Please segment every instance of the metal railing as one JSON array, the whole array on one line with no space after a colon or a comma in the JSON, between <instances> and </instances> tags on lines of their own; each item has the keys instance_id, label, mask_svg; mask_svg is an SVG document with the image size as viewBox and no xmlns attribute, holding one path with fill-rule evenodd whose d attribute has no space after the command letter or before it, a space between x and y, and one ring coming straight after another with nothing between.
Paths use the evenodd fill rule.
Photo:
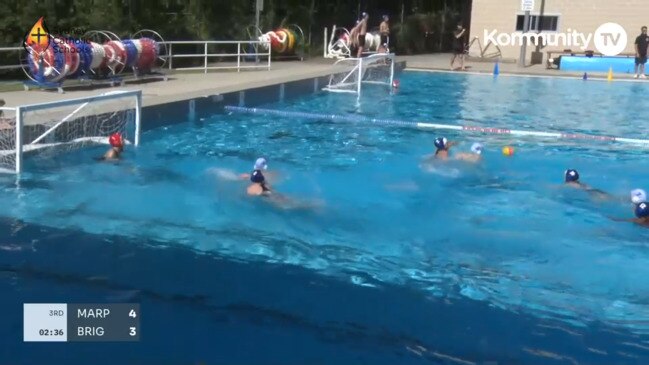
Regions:
<instances>
[{"instance_id":1,"label":"metal railing","mask_svg":"<svg viewBox=\"0 0 649 365\"><path fill-rule=\"evenodd\" d=\"M271 51L270 42L254 41L166 41L161 43L168 47L167 61L168 65L168 69L181 70L203 70L206 74L208 70L227 69L236 69L238 73L243 69L265 69L270 70L271 66ZM203 66L173 68L173 58L203 58ZM187 53L174 54L174 45L202 45L203 53L195 53L185 54ZM209 45L236 45L236 53L209 53ZM215 57L224 58L232 58L236 57L236 65L211 65L209 61ZM248 64L242 65L242 57L255 57L254 64L250 65ZM242 46L246 47L253 46L254 52L243 52ZM265 44L267 51L259 52L262 44ZM265 62L261 62L260 58L266 58Z\"/></svg>"},{"instance_id":2,"label":"metal railing","mask_svg":"<svg viewBox=\"0 0 649 365\"><path fill-rule=\"evenodd\" d=\"M271 48L269 42L255 41L165 41L159 43L166 47L168 51L159 57L166 59L166 63L163 68L177 70L203 70L206 74L208 70L229 69L236 69L238 73L243 69L265 69L270 70L271 66ZM178 58L192 59L202 59L202 66L173 68L173 60ZM188 53L179 51L182 45L202 45L202 53ZM224 52L210 53L210 47L213 48L217 46L236 46L236 52ZM20 52L24 49L21 47L0 47L0 54L7 52L16 52L16 60L18 63ZM13 64L11 65L0 65L0 70L6 70L19 69L24 66L20 64ZM224 59L232 59L232 63L225 63L221 65L214 62L215 58ZM245 52L248 48L253 48L254 52ZM246 58L254 58L254 61L247 62ZM176 45L176 53L174 53L174 45ZM261 45L266 45L266 47L261 47Z\"/></svg>"},{"instance_id":3,"label":"metal railing","mask_svg":"<svg viewBox=\"0 0 649 365\"><path fill-rule=\"evenodd\" d=\"M498 45L493 43L490 41L483 47L479 37L475 36L471 41L467 47L466 46L467 55L471 57L475 57L483 59L498 59L502 58L502 53ZM477 56L474 52L474 48L476 48L472 46L477 42L478 47ZM494 46L495 50L490 50L490 46Z\"/></svg>"},{"instance_id":4,"label":"metal railing","mask_svg":"<svg viewBox=\"0 0 649 365\"><path fill-rule=\"evenodd\" d=\"M19 52L24 48L20 47L0 47L0 53L9 52L16 52L16 56L15 59L18 63L19 59ZM14 65L0 65L0 70L7 70L18 69L22 68L22 64L16 64Z\"/></svg>"}]
</instances>

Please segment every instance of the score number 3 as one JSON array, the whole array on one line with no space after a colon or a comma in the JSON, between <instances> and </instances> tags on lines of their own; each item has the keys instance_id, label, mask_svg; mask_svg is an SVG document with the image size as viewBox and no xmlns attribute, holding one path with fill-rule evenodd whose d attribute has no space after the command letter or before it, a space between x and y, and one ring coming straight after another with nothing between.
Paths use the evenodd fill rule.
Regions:
<instances>
[{"instance_id":1,"label":"score number 3","mask_svg":"<svg viewBox=\"0 0 649 365\"><path fill-rule=\"evenodd\" d=\"M135 336L137 335L137 331L136 327L129 327L129 335L131 336ZM131 309L129 313L129 317L134 318L138 317L137 316L137 314L135 310L133 309Z\"/></svg>"}]
</instances>

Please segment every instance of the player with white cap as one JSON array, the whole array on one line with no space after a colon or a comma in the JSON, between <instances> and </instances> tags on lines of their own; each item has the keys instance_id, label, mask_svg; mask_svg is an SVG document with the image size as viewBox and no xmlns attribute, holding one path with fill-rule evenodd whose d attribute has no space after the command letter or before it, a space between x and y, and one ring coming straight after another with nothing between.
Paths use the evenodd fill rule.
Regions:
<instances>
[{"instance_id":1,"label":"player with white cap","mask_svg":"<svg viewBox=\"0 0 649 365\"><path fill-rule=\"evenodd\" d=\"M631 200L634 205L635 206L643 202L647 202L647 196L646 192L642 189L635 189L631 191Z\"/></svg>"},{"instance_id":2,"label":"player with white cap","mask_svg":"<svg viewBox=\"0 0 649 365\"><path fill-rule=\"evenodd\" d=\"M477 142L472 144L471 149L471 153L458 153L455 157L456 159L468 162L479 162L482 158L482 153L484 149L484 148L483 144Z\"/></svg>"}]
</instances>

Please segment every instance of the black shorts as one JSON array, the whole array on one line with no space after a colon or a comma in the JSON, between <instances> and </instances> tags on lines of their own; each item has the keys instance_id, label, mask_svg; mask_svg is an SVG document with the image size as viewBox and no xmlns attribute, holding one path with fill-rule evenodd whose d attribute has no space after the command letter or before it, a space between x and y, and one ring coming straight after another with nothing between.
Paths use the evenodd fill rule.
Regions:
<instances>
[{"instance_id":1,"label":"black shorts","mask_svg":"<svg viewBox=\"0 0 649 365\"><path fill-rule=\"evenodd\" d=\"M388 44L388 35L387 35L384 34L380 36L380 45Z\"/></svg>"},{"instance_id":2,"label":"black shorts","mask_svg":"<svg viewBox=\"0 0 649 365\"><path fill-rule=\"evenodd\" d=\"M463 54L465 53L465 49L464 45L455 45L453 49L454 54L457 55Z\"/></svg>"},{"instance_id":3,"label":"black shorts","mask_svg":"<svg viewBox=\"0 0 649 365\"><path fill-rule=\"evenodd\" d=\"M635 60L635 64L638 65L644 65L647 61L647 57L646 55L642 57L636 57Z\"/></svg>"},{"instance_id":4,"label":"black shorts","mask_svg":"<svg viewBox=\"0 0 649 365\"><path fill-rule=\"evenodd\" d=\"M365 37L364 33L363 35L360 35L359 33L358 38L359 47L364 47L365 45Z\"/></svg>"}]
</instances>

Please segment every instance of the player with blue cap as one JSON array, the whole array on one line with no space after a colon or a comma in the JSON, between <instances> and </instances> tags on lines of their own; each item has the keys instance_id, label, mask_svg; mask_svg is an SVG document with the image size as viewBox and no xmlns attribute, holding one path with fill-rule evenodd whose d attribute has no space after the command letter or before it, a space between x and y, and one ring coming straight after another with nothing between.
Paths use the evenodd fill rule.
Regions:
<instances>
[{"instance_id":1,"label":"player with blue cap","mask_svg":"<svg viewBox=\"0 0 649 365\"><path fill-rule=\"evenodd\" d=\"M571 187L584 190L593 195L599 199L608 199L612 197L609 194L599 189L593 188L585 184L580 181L580 176L579 172L575 169L567 169L564 173L564 179L565 185Z\"/></svg>"},{"instance_id":2,"label":"player with blue cap","mask_svg":"<svg viewBox=\"0 0 649 365\"><path fill-rule=\"evenodd\" d=\"M448 157L450 148L455 145L455 143L447 140L447 138L443 137L439 137L434 140L434 145L436 149L435 153L434 154L434 158L439 159L446 160Z\"/></svg>"},{"instance_id":3,"label":"player with blue cap","mask_svg":"<svg viewBox=\"0 0 649 365\"><path fill-rule=\"evenodd\" d=\"M649 228L649 203L645 202L641 202L636 205L634 213L635 213L635 218L625 219L611 218L616 221L620 221L631 222L647 228Z\"/></svg>"},{"instance_id":4,"label":"player with blue cap","mask_svg":"<svg viewBox=\"0 0 649 365\"><path fill-rule=\"evenodd\" d=\"M439 137L434 140L434 145L436 149L435 153L432 155L428 155L424 158L428 160L433 159L447 160L449 157L450 148L456 145L456 142L449 141L446 137ZM483 144L479 143L474 143L471 147L471 153L458 153L455 157L455 159L470 162L476 162L480 160L483 152L484 148Z\"/></svg>"},{"instance_id":5,"label":"player with blue cap","mask_svg":"<svg viewBox=\"0 0 649 365\"><path fill-rule=\"evenodd\" d=\"M577 170L573 169L569 169L564 172L564 177L565 183L574 186L582 187L582 183L579 180L580 176Z\"/></svg>"},{"instance_id":6,"label":"player with blue cap","mask_svg":"<svg viewBox=\"0 0 649 365\"><path fill-rule=\"evenodd\" d=\"M255 162L252 173L248 176L252 184L248 187L247 191L249 195L258 195L269 194L271 190L269 186L263 173L268 167L266 159L260 156ZM243 178L246 175L242 175Z\"/></svg>"},{"instance_id":7,"label":"player with blue cap","mask_svg":"<svg viewBox=\"0 0 649 365\"><path fill-rule=\"evenodd\" d=\"M254 164L252 173L249 176L250 184L247 189L247 194L250 196L259 196L266 197L267 201L279 208L284 209L310 209L322 207L322 202L310 202L297 200L275 191L270 187L264 174L265 170L267 170L267 162L265 158L258 158Z\"/></svg>"},{"instance_id":8,"label":"player with blue cap","mask_svg":"<svg viewBox=\"0 0 649 365\"><path fill-rule=\"evenodd\" d=\"M636 207L635 211L636 219L641 221L637 223L640 223L644 225L649 226L649 203L645 202L640 202Z\"/></svg>"}]
</instances>

